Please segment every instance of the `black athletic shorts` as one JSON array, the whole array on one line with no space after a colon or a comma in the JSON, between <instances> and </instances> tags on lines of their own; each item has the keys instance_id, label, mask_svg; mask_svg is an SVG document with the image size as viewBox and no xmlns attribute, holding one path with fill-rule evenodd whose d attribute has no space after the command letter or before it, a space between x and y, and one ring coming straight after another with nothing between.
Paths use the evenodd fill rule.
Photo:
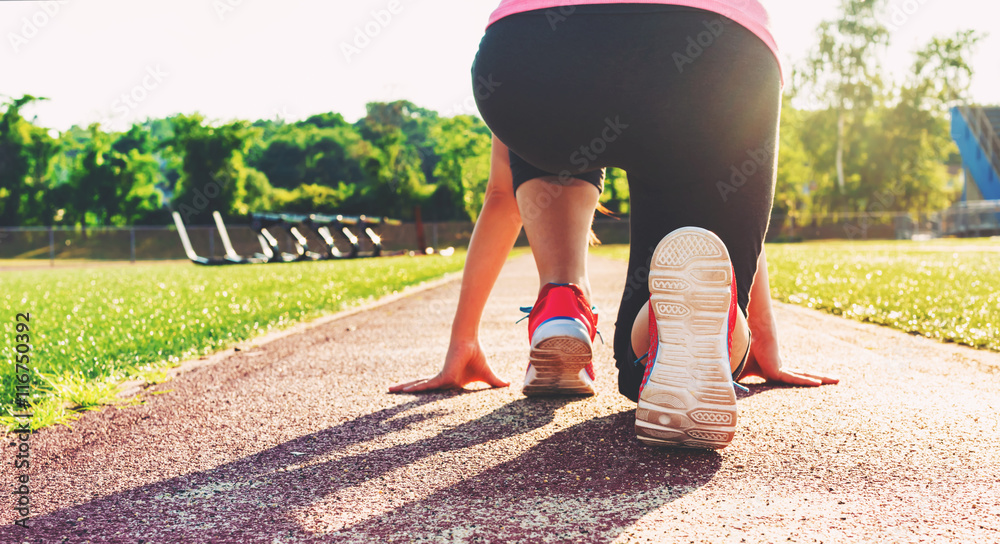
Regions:
<instances>
[{"instance_id":1,"label":"black athletic shorts","mask_svg":"<svg viewBox=\"0 0 1000 544\"><path fill-rule=\"evenodd\" d=\"M753 33L717 13L681 6L648 4L601 4L576 7L568 16L552 17L551 9L514 14L493 23L484 34L472 71L476 101L485 122L509 149L515 189L530 179L549 176L581 178L601 188L602 168L615 167L626 170L630 194L630 256L625 288L619 308L614 345L621 392L635 401L644 368L636 364L630 343L631 323L649 296L647 285L649 265L656 244L668 233L683 226L698 226L715 232L726 244L734 265L740 307L744 310L770 216L775 176L781 79L778 64L771 50Z\"/></svg>"}]
</instances>

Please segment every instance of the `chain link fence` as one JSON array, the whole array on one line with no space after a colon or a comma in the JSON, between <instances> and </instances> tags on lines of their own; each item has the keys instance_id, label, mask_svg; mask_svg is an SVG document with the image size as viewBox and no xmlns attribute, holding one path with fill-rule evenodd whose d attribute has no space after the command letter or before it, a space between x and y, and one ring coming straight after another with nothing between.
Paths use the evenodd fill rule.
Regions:
<instances>
[{"instance_id":1,"label":"chain link fence","mask_svg":"<svg viewBox=\"0 0 1000 544\"><path fill-rule=\"evenodd\" d=\"M0 227L0 259L33 261L98 260L135 261L187 259L175 226L137 226L133 227L73 228L65 227L45 228L23 227ZM472 232L472 223L424 223L425 242L435 248L467 246ZM415 224L382 225L374 229L380 235L384 254L418 249ZM222 258L225 251L218 229L213 226L187 226L187 231L195 252L202 257ZM247 225L226 225L235 251L243 256L262 252L256 233ZM282 251L294 252L294 240L281 229L271 229ZM300 229L309 242L310 248L321 248L323 242L307 229ZM371 243L366 237L360 236L361 251L371 251ZM348 248L346 244L339 249L346 252Z\"/></svg>"},{"instance_id":2,"label":"chain link fence","mask_svg":"<svg viewBox=\"0 0 1000 544\"><path fill-rule=\"evenodd\" d=\"M768 234L768 241L785 241L831 239L864 240L879 240L894 239L901 240L938 238L950 236L961 237L980 237L1000 235L1000 201L962 202L943 211L928 213L868 212L854 212L818 215L794 215L776 214L772 216Z\"/></svg>"},{"instance_id":3,"label":"chain link fence","mask_svg":"<svg viewBox=\"0 0 1000 544\"><path fill-rule=\"evenodd\" d=\"M1000 234L1000 202L955 207L943 212L923 215L881 212L834 214L808 217L776 214L772 218L767 241L790 241L824 239L869 240L929 238L951 235L964 236L986 236ZM137 226L133 227L74 228L66 227L0 227L0 259L34 261L106 260L117 261L182 260L187 258L174 226L155 227ZM470 222L430 222L423 225L424 244L432 248L467 247L474 227ZM397 225L383 225L375 229L381 238L384 254L419 251L417 227L413 222ZM225 252L217 228L208 226L189 226L187 230L196 254L210 258L222 258ZM629 217L597 219L594 224L595 235L605 244L627 244L629 239ZM235 224L226 226L235 250L240 255L252 255L261 251L256 235L248 226ZM272 231L282 250L290 253L294 251L294 240L280 228ZM312 249L322 248L322 241L307 229L301 229ZM371 251L370 241L360 235L361 251ZM517 245L526 246L527 240L522 231Z\"/></svg>"}]
</instances>

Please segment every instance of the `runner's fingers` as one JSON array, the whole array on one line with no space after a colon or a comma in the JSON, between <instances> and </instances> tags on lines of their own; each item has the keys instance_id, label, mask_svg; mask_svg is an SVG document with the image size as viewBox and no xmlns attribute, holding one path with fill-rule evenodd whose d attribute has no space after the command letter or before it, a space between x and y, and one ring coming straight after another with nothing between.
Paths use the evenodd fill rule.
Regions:
<instances>
[{"instance_id":1,"label":"runner's fingers","mask_svg":"<svg viewBox=\"0 0 1000 544\"><path fill-rule=\"evenodd\" d=\"M806 386L817 386L822 385L822 381L818 379L812 378L805 375L800 375L794 371L782 370L778 379L783 382L795 385Z\"/></svg>"},{"instance_id":2,"label":"runner's fingers","mask_svg":"<svg viewBox=\"0 0 1000 544\"><path fill-rule=\"evenodd\" d=\"M809 377L815 379L820 380L824 384L835 384L839 383L839 378L831 376L828 376L806 372L797 372L801 375Z\"/></svg>"},{"instance_id":3,"label":"runner's fingers","mask_svg":"<svg viewBox=\"0 0 1000 544\"><path fill-rule=\"evenodd\" d=\"M394 385L389 388L389 392L393 393L401 391L413 385L417 384L426 380L426 378L423 378L395 385Z\"/></svg>"},{"instance_id":4,"label":"runner's fingers","mask_svg":"<svg viewBox=\"0 0 1000 544\"><path fill-rule=\"evenodd\" d=\"M806 377L817 380L823 384L835 384L839 383L839 378L830 376L823 375L796 369L788 369L783 371L785 371L799 376Z\"/></svg>"},{"instance_id":5,"label":"runner's fingers","mask_svg":"<svg viewBox=\"0 0 1000 544\"><path fill-rule=\"evenodd\" d=\"M432 378L424 378L419 380L415 380L400 387L398 391L405 393L413 393L419 391L426 391L429 389L435 389L441 386L444 381L440 376L435 376Z\"/></svg>"},{"instance_id":6,"label":"runner's fingers","mask_svg":"<svg viewBox=\"0 0 1000 544\"><path fill-rule=\"evenodd\" d=\"M418 392L441 388L444 381L440 376L436 376L436 377L419 382L404 389L404 392Z\"/></svg>"}]
</instances>

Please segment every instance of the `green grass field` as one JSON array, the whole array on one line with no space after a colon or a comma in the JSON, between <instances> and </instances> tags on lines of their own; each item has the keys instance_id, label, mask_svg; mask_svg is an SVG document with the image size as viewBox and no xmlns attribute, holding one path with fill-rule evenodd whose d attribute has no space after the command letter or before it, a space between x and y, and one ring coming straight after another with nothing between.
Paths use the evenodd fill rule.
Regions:
<instances>
[{"instance_id":1,"label":"green grass field","mask_svg":"<svg viewBox=\"0 0 1000 544\"><path fill-rule=\"evenodd\" d=\"M210 268L183 263L101 266L89 268L14 270L0 272L0 305L4 310L1 377L7 385L0 394L0 402L7 425L14 406L14 377L15 313L31 313L31 366L34 373L33 428L71 420L81 410L116 402L117 385L135 377L153 384L164 379L167 368L189 358L214 352L269 331L340 310L463 267L464 252L450 258L418 258L398 257L369 260ZM951 342L1000 351L1000 240L939 240L930 242L822 242L767 245L774 298ZM595 254L626 260L627 246L594 247Z\"/></svg>"},{"instance_id":2,"label":"green grass field","mask_svg":"<svg viewBox=\"0 0 1000 544\"><path fill-rule=\"evenodd\" d=\"M949 342L1000 351L1000 240L982 239L965 239L922 242L899 241L845 242L819 242L767 245L772 296L779 300L825 311L857 320L875 323ZM597 249L598 253L626 261L629 249L620 245Z\"/></svg>"},{"instance_id":3,"label":"green grass field","mask_svg":"<svg viewBox=\"0 0 1000 544\"><path fill-rule=\"evenodd\" d=\"M458 252L454 257L392 257L364 260L205 268L186 263L123 265L119 266L46 270L20 270L0 272L0 308L4 308L3 340L0 344L0 377L6 385L0 394L0 406L9 426L14 405L15 313L30 313L31 367L34 373L33 428L71 420L78 411L113 402L119 382L138 377L152 383L164 380L166 368L186 359L224 349L236 343L297 322L341 310L462 268L465 252Z\"/></svg>"},{"instance_id":4,"label":"green grass field","mask_svg":"<svg viewBox=\"0 0 1000 544\"><path fill-rule=\"evenodd\" d=\"M773 295L776 299L826 311L854 319L875 323L945 341L1000 351L1000 242L988 240L950 240L927 242L840 242L776 245L767 247Z\"/></svg>"}]
</instances>

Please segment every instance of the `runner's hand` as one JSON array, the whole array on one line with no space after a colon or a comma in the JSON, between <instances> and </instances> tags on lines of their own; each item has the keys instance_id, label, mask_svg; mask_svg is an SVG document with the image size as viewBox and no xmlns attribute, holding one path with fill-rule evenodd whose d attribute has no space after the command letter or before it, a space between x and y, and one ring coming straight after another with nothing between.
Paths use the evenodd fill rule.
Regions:
<instances>
[{"instance_id":1,"label":"runner's hand","mask_svg":"<svg viewBox=\"0 0 1000 544\"><path fill-rule=\"evenodd\" d=\"M755 336L752 340L751 349L748 359L744 376L755 376L763 378L769 382L785 383L791 385L813 387L828 384L836 384L840 382L838 378L821 375L795 369L784 368L776 340L772 338L759 338Z\"/></svg>"},{"instance_id":2,"label":"runner's hand","mask_svg":"<svg viewBox=\"0 0 1000 544\"><path fill-rule=\"evenodd\" d=\"M477 340L452 342L447 353L444 368L435 377L420 379L396 385L389 388L390 393L410 393L452 389L459 389L476 382L482 382L492 387L507 387L511 383L496 375L489 365L481 346Z\"/></svg>"}]
</instances>

